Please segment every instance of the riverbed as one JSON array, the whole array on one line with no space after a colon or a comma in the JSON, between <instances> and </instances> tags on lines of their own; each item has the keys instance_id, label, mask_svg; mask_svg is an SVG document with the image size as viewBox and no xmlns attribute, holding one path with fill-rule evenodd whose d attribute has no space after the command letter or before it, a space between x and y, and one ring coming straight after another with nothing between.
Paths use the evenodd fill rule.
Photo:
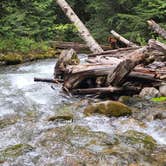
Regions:
<instances>
[{"instance_id":1,"label":"riverbed","mask_svg":"<svg viewBox=\"0 0 166 166\"><path fill-rule=\"evenodd\" d=\"M52 78L55 61L52 59L22 64L14 66L0 67L0 165L25 166L83 166L95 165L104 166L151 166L166 166L166 103L155 103L148 101L142 100L136 97L127 99L126 104L133 109L133 115L128 117L111 118L103 115L99 115L85 116L83 112L86 105L90 102L94 102L92 98L85 97L67 96L61 89L61 85L45 83L37 83L33 81L34 77Z\"/></svg>"}]
</instances>

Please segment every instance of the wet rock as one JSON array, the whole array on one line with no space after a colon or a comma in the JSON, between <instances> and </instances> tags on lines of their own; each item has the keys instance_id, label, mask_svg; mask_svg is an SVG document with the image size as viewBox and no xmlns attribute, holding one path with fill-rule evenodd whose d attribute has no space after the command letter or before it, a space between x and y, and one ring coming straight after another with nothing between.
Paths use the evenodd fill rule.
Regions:
<instances>
[{"instance_id":1,"label":"wet rock","mask_svg":"<svg viewBox=\"0 0 166 166\"><path fill-rule=\"evenodd\" d=\"M15 124L18 120L18 117L16 116L7 116L9 117L4 117L1 119L0 120L0 129L7 127L7 126Z\"/></svg>"},{"instance_id":2,"label":"wet rock","mask_svg":"<svg viewBox=\"0 0 166 166\"><path fill-rule=\"evenodd\" d=\"M166 96L166 84L164 85L163 85L159 87L159 91L162 96Z\"/></svg>"},{"instance_id":3,"label":"wet rock","mask_svg":"<svg viewBox=\"0 0 166 166\"><path fill-rule=\"evenodd\" d=\"M162 146L164 147L160 147L156 149L155 149L151 155L152 158L156 160L159 166L165 166L166 164L166 147Z\"/></svg>"},{"instance_id":4,"label":"wet rock","mask_svg":"<svg viewBox=\"0 0 166 166\"><path fill-rule=\"evenodd\" d=\"M160 95L160 93L156 88L152 87L145 87L147 88L143 88L139 95L139 96L143 98L148 99L156 97L159 97Z\"/></svg>"},{"instance_id":5,"label":"wet rock","mask_svg":"<svg viewBox=\"0 0 166 166\"><path fill-rule=\"evenodd\" d=\"M58 108L57 109L55 114L54 115L47 118L47 121L73 121L73 120L75 116L74 112L74 108L72 106L68 105L63 105Z\"/></svg>"},{"instance_id":6,"label":"wet rock","mask_svg":"<svg viewBox=\"0 0 166 166\"><path fill-rule=\"evenodd\" d=\"M114 158L117 157L115 161L114 160L114 165L130 165L134 164L152 166L150 165L155 165L156 163L151 156L151 155L156 148L157 146L156 141L150 136L146 134L134 130L130 130L128 131L127 131L116 136L118 137L119 143L112 145L108 148L107 147L102 151L103 155L107 156L106 155L114 157Z\"/></svg>"},{"instance_id":7,"label":"wet rock","mask_svg":"<svg viewBox=\"0 0 166 166\"><path fill-rule=\"evenodd\" d=\"M105 102L101 102L89 105L84 111L85 115L90 115L94 113L104 114L105 115L109 117L114 116L114 117L118 117L123 116L130 115L132 114L132 110L127 106L119 102L113 101L103 101Z\"/></svg>"},{"instance_id":8,"label":"wet rock","mask_svg":"<svg viewBox=\"0 0 166 166\"><path fill-rule=\"evenodd\" d=\"M158 113L154 115L153 116L154 121L155 120L159 119L160 120L166 119L166 113L161 112L163 113Z\"/></svg>"}]
</instances>

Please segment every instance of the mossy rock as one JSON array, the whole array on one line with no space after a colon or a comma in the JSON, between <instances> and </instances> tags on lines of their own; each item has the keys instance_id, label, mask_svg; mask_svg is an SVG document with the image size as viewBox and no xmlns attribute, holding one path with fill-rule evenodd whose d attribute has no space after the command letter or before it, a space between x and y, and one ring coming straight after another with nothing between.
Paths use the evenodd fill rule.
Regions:
<instances>
[{"instance_id":1,"label":"mossy rock","mask_svg":"<svg viewBox=\"0 0 166 166\"><path fill-rule=\"evenodd\" d=\"M74 117L74 113L72 111L72 107L65 105L62 106L58 108L57 109L55 115L51 116L46 120L50 121L73 121Z\"/></svg>"},{"instance_id":2,"label":"mossy rock","mask_svg":"<svg viewBox=\"0 0 166 166\"><path fill-rule=\"evenodd\" d=\"M127 142L127 144L135 145L139 147L137 148L141 148L139 149L143 148L147 150L153 150L156 146L157 144L155 140L150 136L144 133L133 130L128 130L130 131L125 132L122 137L122 140L126 142Z\"/></svg>"},{"instance_id":3,"label":"mossy rock","mask_svg":"<svg viewBox=\"0 0 166 166\"><path fill-rule=\"evenodd\" d=\"M23 61L23 56L21 54L13 53L9 53L0 57L0 61L4 61L5 63L5 64L9 65L13 65L22 63Z\"/></svg>"},{"instance_id":4,"label":"mossy rock","mask_svg":"<svg viewBox=\"0 0 166 166\"><path fill-rule=\"evenodd\" d=\"M101 102L89 105L89 106L86 107L84 111L85 115L90 115L94 113L104 114L105 115L109 117L114 116L112 117L117 117L130 115L132 114L132 110L127 106L126 105L119 102L113 101L103 101L105 102Z\"/></svg>"},{"instance_id":5,"label":"mossy rock","mask_svg":"<svg viewBox=\"0 0 166 166\"><path fill-rule=\"evenodd\" d=\"M23 154L33 150L33 147L27 144L17 144L12 146L11 146L7 148L4 150L0 151L0 161L2 162L9 158L17 158L19 156L23 155Z\"/></svg>"}]
</instances>

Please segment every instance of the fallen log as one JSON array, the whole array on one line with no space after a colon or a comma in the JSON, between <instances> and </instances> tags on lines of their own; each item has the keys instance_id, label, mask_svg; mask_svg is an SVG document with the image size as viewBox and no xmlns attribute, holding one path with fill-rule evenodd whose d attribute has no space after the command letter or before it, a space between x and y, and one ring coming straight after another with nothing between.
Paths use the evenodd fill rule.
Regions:
<instances>
[{"instance_id":1,"label":"fallen log","mask_svg":"<svg viewBox=\"0 0 166 166\"><path fill-rule=\"evenodd\" d=\"M78 52L83 51L89 50L89 47L85 44L80 43L76 42L70 42L56 41L50 41L50 43L49 41L50 45L58 49L73 49ZM101 45L102 49L105 50L109 50L112 48L108 45Z\"/></svg>"},{"instance_id":2,"label":"fallen log","mask_svg":"<svg viewBox=\"0 0 166 166\"><path fill-rule=\"evenodd\" d=\"M101 53L89 54L88 57L91 58L89 57L103 56L114 56L114 54L118 53L119 54L123 53L121 52L133 51L142 47L128 47L126 48L120 48L113 50L104 51Z\"/></svg>"},{"instance_id":3,"label":"fallen log","mask_svg":"<svg viewBox=\"0 0 166 166\"><path fill-rule=\"evenodd\" d=\"M125 38L113 30L111 30L111 34L117 39L125 44L126 46L131 47L137 47L137 45L130 41Z\"/></svg>"},{"instance_id":4,"label":"fallen log","mask_svg":"<svg viewBox=\"0 0 166 166\"><path fill-rule=\"evenodd\" d=\"M135 93L140 91L141 89L138 87L114 87L110 86L108 87L96 88L80 89L73 89L72 92L74 94L95 94L110 93L108 94L115 93L123 93L127 92L131 91L129 92L133 92Z\"/></svg>"},{"instance_id":5,"label":"fallen log","mask_svg":"<svg viewBox=\"0 0 166 166\"><path fill-rule=\"evenodd\" d=\"M166 30L164 30L164 29L159 26L161 25L159 25L153 20L148 20L147 22L150 27L158 34L165 39L166 39Z\"/></svg>"}]
</instances>

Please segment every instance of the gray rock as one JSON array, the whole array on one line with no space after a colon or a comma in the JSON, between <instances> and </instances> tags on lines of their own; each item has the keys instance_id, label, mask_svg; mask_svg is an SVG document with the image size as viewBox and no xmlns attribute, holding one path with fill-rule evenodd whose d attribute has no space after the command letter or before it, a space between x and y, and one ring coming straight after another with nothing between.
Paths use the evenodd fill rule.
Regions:
<instances>
[{"instance_id":1,"label":"gray rock","mask_svg":"<svg viewBox=\"0 0 166 166\"><path fill-rule=\"evenodd\" d=\"M143 88L139 95L139 96L143 98L148 99L156 97L159 97L160 95L159 89L158 91L156 88L152 87L145 87L147 88Z\"/></svg>"},{"instance_id":2,"label":"gray rock","mask_svg":"<svg viewBox=\"0 0 166 166\"><path fill-rule=\"evenodd\" d=\"M163 85L159 87L159 91L162 96L166 96L166 84L164 85Z\"/></svg>"}]
</instances>

